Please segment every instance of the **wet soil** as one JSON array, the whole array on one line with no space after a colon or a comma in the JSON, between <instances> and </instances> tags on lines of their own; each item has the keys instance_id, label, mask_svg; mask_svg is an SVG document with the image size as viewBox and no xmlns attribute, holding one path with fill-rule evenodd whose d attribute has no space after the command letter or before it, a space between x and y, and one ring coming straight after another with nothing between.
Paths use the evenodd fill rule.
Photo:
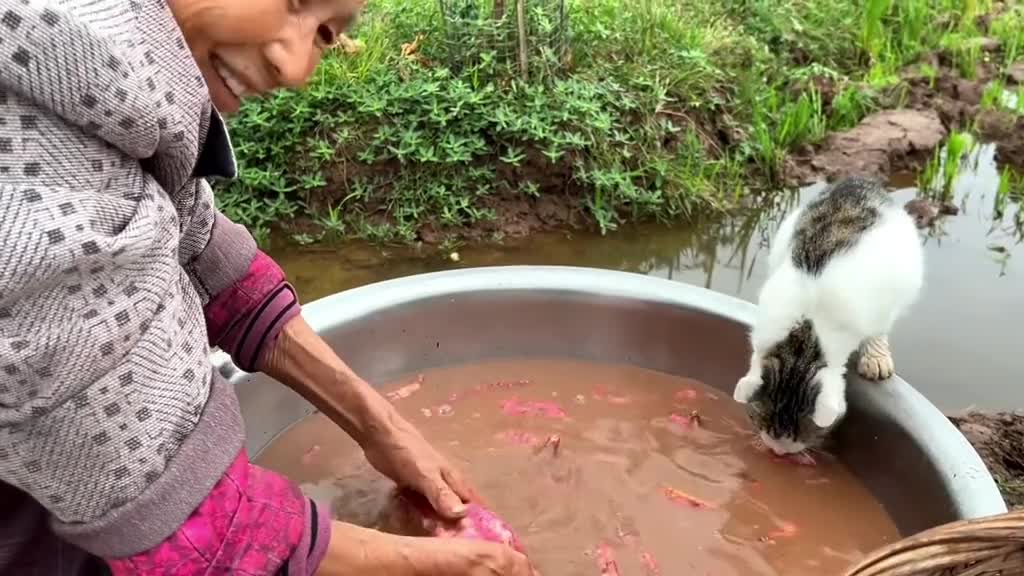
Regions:
<instances>
[{"instance_id":1,"label":"wet soil","mask_svg":"<svg viewBox=\"0 0 1024 576\"><path fill-rule=\"evenodd\" d=\"M939 201L931 198L923 197L918 197L911 200L904 205L907 212L913 217L916 224L919 229L924 229L932 227L941 216L954 216L960 213L960 209L956 204L950 201Z\"/></svg>"},{"instance_id":2,"label":"wet soil","mask_svg":"<svg viewBox=\"0 0 1024 576\"><path fill-rule=\"evenodd\" d=\"M1012 167L1019 171L1024 169L1024 115L1005 111L987 110L978 115L976 127L979 133L984 140L998 143L996 160L1002 165Z\"/></svg>"},{"instance_id":3,"label":"wet soil","mask_svg":"<svg viewBox=\"0 0 1024 576\"><path fill-rule=\"evenodd\" d=\"M829 136L822 145L807 155L790 159L788 163L787 178L791 184L800 185L810 184L819 179L834 180L856 175L884 178L893 173L915 170L924 165L948 134L948 130L935 110L902 109L879 112L869 116L853 129Z\"/></svg>"},{"instance_id":4,"label":"wet soil","mask_svg":"<svg viewBox=\"0 0 1024 576\"><path fill-rule=\"evenodd\" d=\"M949 418L978 451L1000 488L1008 507L1012 509L1024 509L1024 411L1006 412L990 412L970 411L962 415Z\"/></svg>"}]
</instances>

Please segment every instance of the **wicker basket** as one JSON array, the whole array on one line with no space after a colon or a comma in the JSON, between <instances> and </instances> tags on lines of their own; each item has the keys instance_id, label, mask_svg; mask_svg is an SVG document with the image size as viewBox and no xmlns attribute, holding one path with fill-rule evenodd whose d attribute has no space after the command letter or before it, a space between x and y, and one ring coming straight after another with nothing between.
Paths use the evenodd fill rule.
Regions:
<instances>
[{"instance_id":1,"label":"wicker basket","mask_svg":"<svg viewBox=\"0 0 1024 576\"><path fill-rule=\"evenodd\" d=\"M848 572L845 576L1024 576L1024 509L1014 512L983 518L950 523L920 533L878 550Z\"/></svg>"}]
</instances>

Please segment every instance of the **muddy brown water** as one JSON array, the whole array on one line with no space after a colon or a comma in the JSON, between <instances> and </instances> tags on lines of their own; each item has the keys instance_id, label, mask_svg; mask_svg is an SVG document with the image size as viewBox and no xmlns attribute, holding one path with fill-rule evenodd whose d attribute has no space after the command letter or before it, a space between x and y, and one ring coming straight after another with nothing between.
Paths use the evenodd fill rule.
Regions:
<instances>
[{"instance_id":1,"label":"muddy brown water","mask_svg":"<svg viewBox=\"0 0 1024 576\"><path fill-rule=\"evenodd\" d=\"M1019 245L1021 233L1011 225L1017 208L1011 206L1001 221L992 217L999 177L992 147L985 147L974 156L953 188L961 214L941 220L924 236L927 258L926 288L914 310L897 325L892 340L898 372L939 407L953 413L969 407L992 410L1024 408L1024 388L1019 384L1023 361L1020 330L1024 323L1024 252ZM483 245L459 248L459 261L419 254L415 249L381 248L355 243L334 247L298 247L278 240L272 253L286 270L305 302L346 289L395 277L461 267L524 264L579 265L635 272L702 286L753 301L764 278L769 240L787 205L811 200L822 186L806 188L776 209L695 227L644 226L624 229L604 237L592 233L544 234L499 245ZM900 203L912 199L916 191L907 187L893 192Z\"/></svg>"},{"instance_id":2,"label":"muddy brown water","mask_svg":"<svg viewBox=\"0 0 1024 576\"><path fill-rule=\"evenodd\" d=\"M752 444L754 437L740 407L727 396L692 380L633 367L531 357L441 368L385 386L397 408L471 477L483 500L515 529L540 572L568 576L600 574L600 564L612 556L622 575L684 574L703 575L835 575L870 551L899 537L883 509L839 462L820 454L814 467L776 460ZM337 518L372 527L388 504L392 484L371 470L355 444L323 415L315 414L289 429L262 453L257 462L288 474L310 495L331 503Z\"/></svg>"}]
</instances>

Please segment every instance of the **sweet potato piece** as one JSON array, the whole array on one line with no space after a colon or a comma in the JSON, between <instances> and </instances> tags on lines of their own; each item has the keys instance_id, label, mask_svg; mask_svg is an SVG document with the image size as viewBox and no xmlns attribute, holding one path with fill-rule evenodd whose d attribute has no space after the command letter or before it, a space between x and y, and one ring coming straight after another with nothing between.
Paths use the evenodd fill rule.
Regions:
<instances>
[{"instance_id":1,"label":"sweet potato piece","mask_svg":"<svg viewBox=\"0 0 1024 576\"><path fill-rule=\"evenodd\" d=\"M456 522L450 522L439 517L425 497L411 490L403 489L395 492L380 522L381 529L388 532L412 536L422 536L446 538L462 538L488 541L507 545L520 552L525 552L520 540L508 524L494 513L478 503L470 503L467 508L467 515Z\"/></svg>"}]
</instances>

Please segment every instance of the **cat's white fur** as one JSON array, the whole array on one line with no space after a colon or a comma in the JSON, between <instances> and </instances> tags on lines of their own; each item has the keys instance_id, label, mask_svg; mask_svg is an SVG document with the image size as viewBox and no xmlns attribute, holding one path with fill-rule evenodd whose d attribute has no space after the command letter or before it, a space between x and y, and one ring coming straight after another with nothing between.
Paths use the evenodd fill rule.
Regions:
<instances>
[{"instance_id":1,"label":"cat's white fur","mask_svg":"<svg viewBox=\"0 0 1024 576\"><path fill-rule=\"evenodd\" d=\"M791 256L794 230L803 209L798 208L784 219L777 232L769 254L769 275L759 294L757 315L751 334L752 352L749 371L737 383L733 398L746 404L761 384L761 354L781 341L802 318L810 319L823 349L826 367L817 374L821 387L812 418L816 425L826 428L836 423L846 412L845 379L846 364L853 352L859 348L861 353L858 370L865 377L875 380L888 378L894 370L887 337L896 320L914 303L922 288L924 273L923 249L913 220L898 204L882 207L879 221L863 234L855 246L831 259L817 278L797 269ZM781 447L785 452L796 451L796 446Z\"/></svg>"}]
</instances>

